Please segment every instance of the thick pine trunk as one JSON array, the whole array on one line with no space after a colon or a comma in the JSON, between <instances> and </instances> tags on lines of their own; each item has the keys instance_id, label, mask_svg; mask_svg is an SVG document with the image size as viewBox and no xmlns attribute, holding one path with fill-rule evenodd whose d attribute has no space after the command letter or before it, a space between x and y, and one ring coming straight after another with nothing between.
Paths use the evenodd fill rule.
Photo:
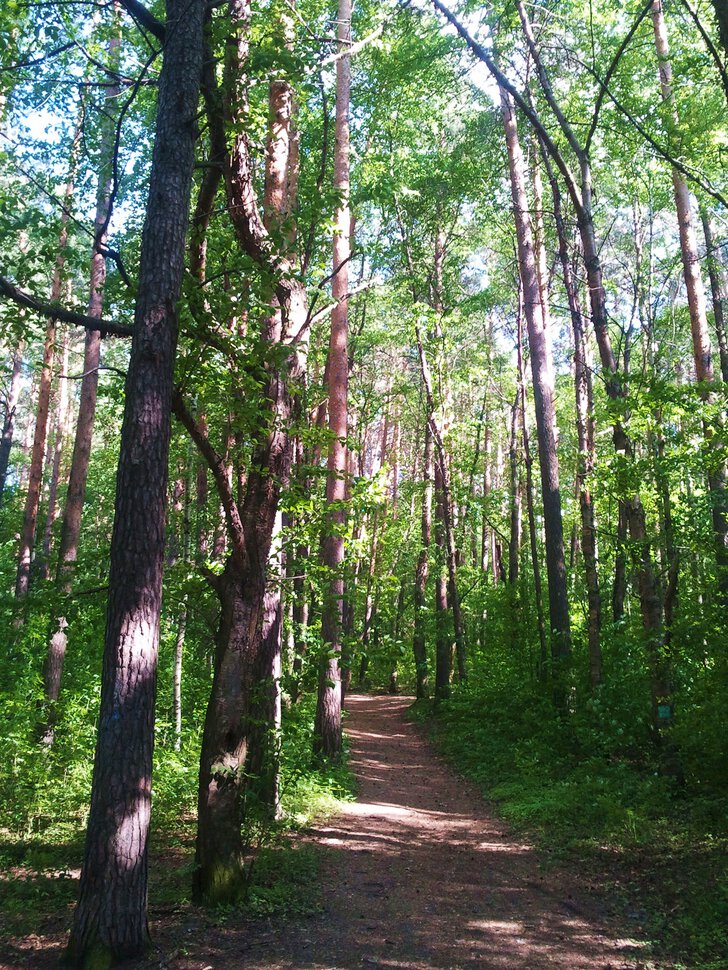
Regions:
<instances>
[{"instance_id":1,"label":"thick pine trunk","mask_svg":"<svg viewBox=\"0 0 728 970\"><path fill-rule=\"evenodd\" d=\"M138 957L148 945L147 904L148 852L156 676L164 548L171 399L178 325L177 310L181 287L192 177L202 45L203 1L167 0L167 37L159 86L155 142L142 247L134 330L126 388L112 542L101 701L90 810L80 889L67 955L73 965L104 966L117 959Z\"/></svg>"}]
</instances>

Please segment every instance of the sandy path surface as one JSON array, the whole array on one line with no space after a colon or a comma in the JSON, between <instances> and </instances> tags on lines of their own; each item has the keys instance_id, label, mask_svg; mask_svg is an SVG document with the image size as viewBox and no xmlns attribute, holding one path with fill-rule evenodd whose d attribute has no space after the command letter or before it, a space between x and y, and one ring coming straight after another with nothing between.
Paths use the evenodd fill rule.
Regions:
<instances>
[{"instance_id":1,"label":"sandy path surface","mask_svg":"<svg viewBox=\"0 0 728 970\"><path fill-rule=\"evenodd\" d=\"M340 970L383 968L390 970L445 970L571 968L642 968L648 951L642 943L622 937L598 900L578 880L559 870L541 874L534 850L511 839L476 790L457 776L433 751L422 730L405 719L409 698L352 696L348 700L347 732L351 741L351 763L359 784L359 797L344 813L310 833L312 841L322 848L322 915L278 930L272 925L263 939L247 938L242 954L233 957L228 939L207 952L207 962L196 967L242 967L258 970Z\"/></svg>"}]
</instances>

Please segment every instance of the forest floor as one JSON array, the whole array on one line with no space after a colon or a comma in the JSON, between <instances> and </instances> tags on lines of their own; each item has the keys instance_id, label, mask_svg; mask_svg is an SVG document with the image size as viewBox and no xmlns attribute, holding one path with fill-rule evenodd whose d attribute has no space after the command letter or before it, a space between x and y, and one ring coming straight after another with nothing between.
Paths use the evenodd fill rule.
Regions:
<instances>
[{"instance_id":1,"label":"forest floor","mask_svg":"<svg viewBox=\"0 0 728 970\"><path fill-rule=\"evenodd\" d=\"M315 874L304 890L310 903L308 914L247 918L232 910L208 914L186 903L151 904L153 950L141 967L175 970L366 970L371 967L392 970L581 969L669 968L673 964L653 961L648 941L635 937L635 925L610 902L594 876L545 863L530 845L515 841L475 788L452 771L432 748L424 729L406 718L411 698L355 695L348 698L347 732L351 747L351 767L357 779L358 797L338 815L315 827L298 839L294 851L315 858ZM67 910L42 924L35 935L14 939L0 956L0 968L51 968L61 955L68 918ZM189 867L189 852L165 857L155 865Z\"/></svg>"}]
</instances>

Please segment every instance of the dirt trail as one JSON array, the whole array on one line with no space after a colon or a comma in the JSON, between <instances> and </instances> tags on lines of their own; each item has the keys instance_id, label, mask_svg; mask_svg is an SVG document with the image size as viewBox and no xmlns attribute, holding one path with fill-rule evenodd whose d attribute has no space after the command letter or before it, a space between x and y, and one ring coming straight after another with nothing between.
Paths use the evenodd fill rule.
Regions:
<instances>
[{"instance_id":1,"label":"dirt trail","mask_svg":"<svg viewBox=\"0 0 728 970\"><path fill-rule=\"evenodd\" d=\"M627 939L585 879L559 869L541 873L534 849L513 840L475 789L456 775L434 752L422 729L405 720L410 698L353 696L348 699L347 732L351 740L351 763L359 782L359 798L338 816L306 836L321 857L319 891L322 910L317 916L296 920L247 920L231 912L226 918L189 906L151 907L153 947L141 970L450 970L539 970L549 968L594 970L644 968L650 950L643 942ZM56 965L66 937L62 923L55 930L24 941L7 964L0 954L0 967L49 968Z\"/></svg>"},{"instance_id":2,"label":"dirt trail","mask_svg":"<svg viewBox=\"0 0 728 970\"><path fill-rule=\"evenodd\" d=\"M589 890L563 871L540 875L536 853L528 846L512 841L503 825L488 815L488 807L476 790L451 771L433 751L421 729L407 722L405 713L411 698L352 696L348 700L347 732L351 740L351 763L359 781L359 798L339 816L310 835L324 855L321 867L323 913L319 917L278 928L272 925L262 939L250 935L236 955L223 929L218 948L209 947L205 962L183 964L190 968L244 967L248 970L346 970L376 968L391 970L455 970L569 968L639 968L648 954L643 943L621 937Z\"/></svg>"}]
</instances>

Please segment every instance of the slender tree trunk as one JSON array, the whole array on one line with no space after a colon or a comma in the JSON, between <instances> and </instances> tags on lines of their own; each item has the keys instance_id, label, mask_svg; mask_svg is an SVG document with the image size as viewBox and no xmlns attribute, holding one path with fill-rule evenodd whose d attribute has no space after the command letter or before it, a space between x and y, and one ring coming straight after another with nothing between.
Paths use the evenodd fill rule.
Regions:
<instances>
[{"instance_id":1,"label":"slender tree trunk","mask_svg":"<svg viewBox=\"0 0 728 970\"><path fill-rule=\"evenodd\" d=\"M22 369L22 356L23 348L21 342L12 357L12 369L8 391L4 404L4 414L2 430L2 436L0 440L0 509L4 499L8 468L13 439L17 406L20 392Z\"/></svg>"},{"instance_id":2,"label":"slender tree trunk","mask_svg":"<svg viewBox=\"0 0 728 970\"><path fill-rule=\"evenodd\" d=\"M433 458L433 439L429 421L425 425L421 524L421 546L416 569L414 596L414 621L413 648L416 676L416 698L425 698L428 693L428 673L426 644L425 617L426 590L429 571L429 551L431 542L432 528Z\"/></svg>"},{"instance_id":3,"label":"slender tree trunk","mask_svg":"<svg viewBox=\"0 0 728 970\"><path fill-rule=\"evenodd\" d=\"M336 66L336 132L334 156L334 187L339 199L334 219L333 272L332 294L336 305L332 313L328 365L329 430L330 434L327 483L328 529L323 548L323 562L329 573L328 590L323 602L322 635L326 653L321 662L315 728L315 749L324 756L338 758L341 752L341 688L339 662L342 628L344 536L347 461L346 457L348 377L348 261L351 255L350 242L351 219L349 205L349 121L351 62L348 50L351 45L351 0L338 0L338 41L340 57Z\"/></svg>"},{"instance_id":4,"label":"slender tree trunk","mask_svg":"<svg viewBox=\"0 0 728 970\"><path fill-rule=\"evenodd\" d=\"M561 708L566 703L562 675L571 652L571 636L564 550L557 448L554 379L548 331L548 318L544 307L529 216L522 155L517 133L515 113L510 97L501 89L501 105L507 142L525 314L528 328L541 475L546 543L546 560L548 579L552 661L557 699Z\"/></svg>"},{"instance_id":5,"label":"slender tree trunk","mask_svg":"<svg viewBox=\"0 0 728 970\"><path fill-rule=\"evenodd\" d=\"M520 498L518 456L518 430L519 396L517 392L515 400L511 408L511 426L509 444L509 451L510 495L509 499L510 509L510 530L508 560L508 581L515 592L518 580L520 547L521 543L522 513Z\"/></svg>"},{"instance_id":6,"label":"slender tree trunk","mask_svg":"<svg viewBox=\"0 0 728 970\"><path fill-rule=\"evenodd\" d=\"M164 548L171 399L178 325L177 310L184 267L185 242L191 191L202 46L203 1L167 0L167 36L159 85L155 142L141 255L134 332L127 380L112 543L101 701L90 810L80 889L67 955L72 965L105 965L115 960L138 957L148 945L147 904L148 851L156 676Z\"/></svg>"},{"instance_id":7,"label":"slender tree trunk","mask_svg":"<svg viewBox=\"0 0 728 970\"><path fill-rule=\"evenodd\" d=\"M438 552L436 564L435 603L436 643L435 672L435 701L449 698L451 693L452 641L449 632L448 601L448 584L444 561L447 554L445 532L445 513L444 506L445 498L442 486L442 467L436 459L434 465L434 476L436 503L436 516L435 541Z\"/></svg>"}]
</instances>

